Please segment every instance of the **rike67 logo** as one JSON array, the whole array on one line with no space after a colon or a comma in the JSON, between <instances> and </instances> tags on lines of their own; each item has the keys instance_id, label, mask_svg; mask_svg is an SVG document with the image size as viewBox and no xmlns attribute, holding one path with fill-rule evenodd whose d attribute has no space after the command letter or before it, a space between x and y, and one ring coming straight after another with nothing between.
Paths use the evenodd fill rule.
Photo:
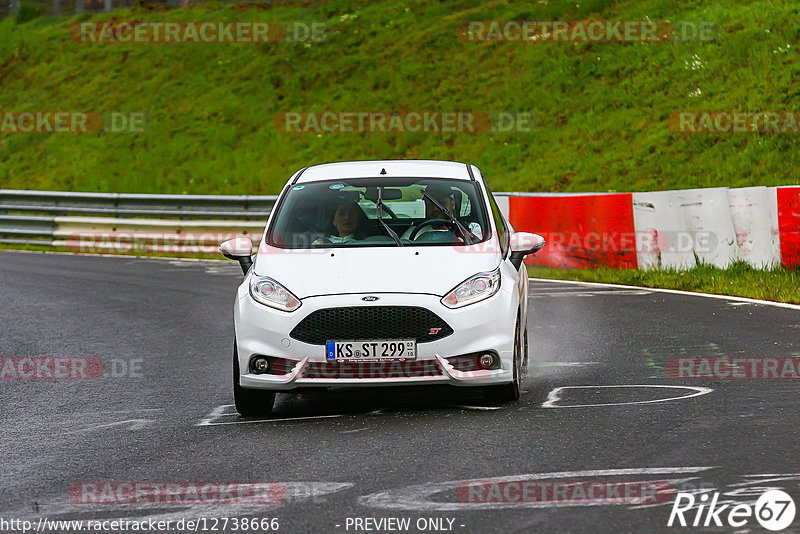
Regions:
<instances>
[{"instance_id":1,"label":"rike67 logo","mask_svg":"<svg viewBox=\"0 0 800 534\"><path fill-rule=\"evenodd\" d=\"M697 527L722 526L742 527L755 518L760 526L771 531L780 531L790 526L794 519L796 511L794 502L791 496L780 490L775 489L767 491L760 495L755 504L742 503L734 505L727 504L717 505L721 493L715 491L713 494L703 493L696 499L694 494L681 492L677 494L668 521L667 526Z\"/></svg>"}]
</instances>

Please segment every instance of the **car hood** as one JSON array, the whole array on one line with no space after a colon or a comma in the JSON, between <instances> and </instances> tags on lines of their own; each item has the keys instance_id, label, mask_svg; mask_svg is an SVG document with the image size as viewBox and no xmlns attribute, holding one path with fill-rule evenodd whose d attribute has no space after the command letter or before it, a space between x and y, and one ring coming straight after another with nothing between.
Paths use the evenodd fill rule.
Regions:
<instances>
[{"instance_id":1,"label":"car hood","mask_svg":"<svg viewBox=\"0 0 800 534\"><path fill-rule=\"evenodd\" d=\"M476 249L476 247L397 247L343 248L302 250L280 249L262 245L257 255L254 271L258 275L272 277L300 299L312 296L355 293L422 293L443 296L458 284L474 274L494 270L500 262L500 254Z\"/></svg>"}]
</instances>

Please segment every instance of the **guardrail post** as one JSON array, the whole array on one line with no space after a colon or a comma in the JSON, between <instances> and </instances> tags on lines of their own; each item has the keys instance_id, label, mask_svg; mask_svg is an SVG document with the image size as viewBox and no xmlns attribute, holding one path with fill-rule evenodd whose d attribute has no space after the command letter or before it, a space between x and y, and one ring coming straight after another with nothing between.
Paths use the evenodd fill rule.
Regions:
<instances>
[{"instance_id":1,"label":"guardrail post","mask_svg":"<svg viewBox=\"0 0 800 534\"><path fill-rule=\"evenodd\" d=\"M80 13L84 11L84 0L76 0L75 7L75 9L76 13Z\"/></svg>"},{"instance_id":2,"label":"guardrail post","mask_svg":"<svg viewBox=\"0 0 800 534\"><path fill-rule=\"evenodd\" d=\"M60 0L53 0L53 14L54 16L58 16L60 11Z\"/></svg>"},{"instance_id":3,"label":"guardrail post","mask_svg":"<svg viewBox=\"0 0 800 534\"><path fill-rule=\"evenodd\" d=\"M106 12L110 12L112 9L112 4L111 0L104 0L104 8Z\"/></svg>"},{"instance_id":4,"label":"guardrail post","mask_svg":"<svg viewBox=\"0 0 800 534\"><path fill-rule=\"evenodd\" d=\"M10 0L10 10L12 13L16 13L19 8L19 0Z\"/></svg>"}]
</instances>

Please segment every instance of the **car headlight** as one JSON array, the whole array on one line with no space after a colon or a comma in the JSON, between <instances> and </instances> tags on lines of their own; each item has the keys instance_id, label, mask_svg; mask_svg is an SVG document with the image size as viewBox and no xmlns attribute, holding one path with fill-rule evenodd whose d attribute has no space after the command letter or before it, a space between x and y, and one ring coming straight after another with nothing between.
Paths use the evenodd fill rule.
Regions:
<instances>
[{"instance_id":1,"label":"car headlight","mask_svg":"<svg viewBox=\"0 0 800 534\"><path fill-rule=\"evenodd\" d=\"M500 267L491 272L479 273L469 278L460 284L441 299L442 303L449 308L458 308L481 301L490 297L496 293L500 287Z\"/></svg>"},{"instance_id":2,"label":"car headlight","mask_svg":"<svg viewBox=\"0 0 800 534\"><path fill-rule=\"evenodd\" d=\"M291 312L297 309L301 306L301 302L289 291L276 281L268 277L258 276L251 276L249 287L249 292L253 299L260 303L270 307L284 311Z\"/></svg>"}]
</instances>

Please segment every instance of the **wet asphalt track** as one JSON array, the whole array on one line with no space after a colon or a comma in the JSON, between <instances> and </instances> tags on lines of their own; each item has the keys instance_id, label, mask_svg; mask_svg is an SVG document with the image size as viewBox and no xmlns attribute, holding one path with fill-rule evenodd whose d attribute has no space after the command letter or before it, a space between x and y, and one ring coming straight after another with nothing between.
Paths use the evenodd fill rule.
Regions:
<instances>
[{"instance_id":1,"label":"wet asphalt track","mask_svg":"<svg viewBox=\"0 0 800 534\"><path fill-rule=\"evenodd\" d=\"M551 282L531 282L531 370L521 402L501 407L486 406L480 397L462 389L362 390L280 397L273 421L246 421L231 413L232 300L241 275L235 263L89 257L0 252L0 357L93 356L102 361L107 375L93 380L0 380L0 519L36 519L252 517L279 518L280 532L355 532L353 518L408 518L415 533L418 518L441 519L454 532L665 532L672 501L653 505L571 503L558 506L532 502L472 503L457 490L459 481L505 477L563 481L666 481L673 486L721 491L725 501L752 502L765 487L783 488L800 504L800 398L797 380L675 380L664 374L665 361L675 356L800 356L800 311L687 296ZM212 507L96 505L71 502L69 488L86 481L192 482L280 482L286 490L285 501L257 508L223 504ZM636 404L632 402L687 396L700 390L657 388L553 388L617 385L688 386L713 390L691 398ZM708 531L762 531L753 519L743 528L704 529ZM800 530L800 513L791 528Z\"/></svg>"}]
</instances>

